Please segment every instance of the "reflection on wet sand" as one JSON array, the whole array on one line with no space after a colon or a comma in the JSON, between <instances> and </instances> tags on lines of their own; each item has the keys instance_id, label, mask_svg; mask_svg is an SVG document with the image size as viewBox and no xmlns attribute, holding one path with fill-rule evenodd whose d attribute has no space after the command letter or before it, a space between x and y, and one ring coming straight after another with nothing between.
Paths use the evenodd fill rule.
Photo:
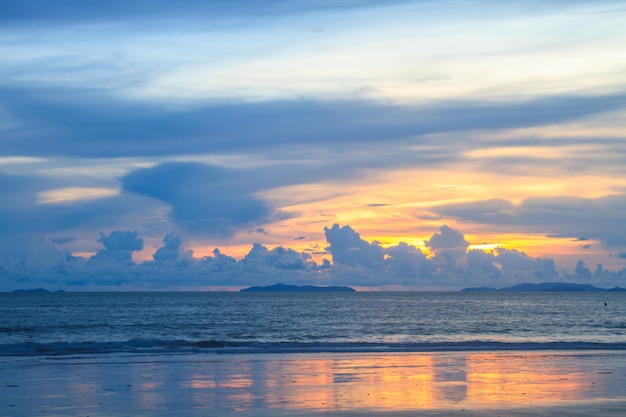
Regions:
<instances>
[{"instance_id":1,"label":"reflection on wet sand","mask_svg":"<svg viewBox=\"0 0 626 417\"><path fill-rule=\"evenodd\" d=\"M186 415L272 415L278 412L305 413L392 411L428 409L432 411L453 410L507 409L552 404L570 404L577 401L626 401L626 353L615 352L492 352L319 354L235 355L131 358L115 357L98 361L63 359L44 361L22 359L21 364L11 363L0 366L0 376L5 383L0 389L8 402L5 406L20 411L21 416L55 416L80 415L69 411L78 410L86 416L132 416L179 415L181 410L187 410Z\"/></svg>"},{"instance_id":2,"label":"reflection on wet sand","mask_svg":"<svg viewBox=\"0 0 626 417\"><path fill-rule=\"evenodd\" d=\"M353 357L333 359L298 361L297 369L291 369L291 363L281 361L281 366L273 370L270 366L267 375L268 384L273 387L266 400L271 403L278 403L284 408L306 408L349 409L357 407L392 407L409 402L421 408L431 406L434 399L432 392L423 388L430 386L432 377L431 366L431 358L427 356L417 357L407 363L399 356L380 356L373 362L370 357Z\"/></svg>"},{"instance_id":3,"label":"reflection on wet sand","mask_svg":"<svg viewBox=\"0 0 626 417\"><path fill-rule=\"evenodd\" d=\"M623 381L625 370L623 366L618 372L589 369L590 363L580 361L580 355L529 353L520 354L492 353L479 353L350 355L340 355L333 359L311 356L277 357L260 361L252 360L234 373L215 369L201 375L190 375L189 386L199 391L199 398L209 396L227 403L239 403L238 409L255 406L262 402L265 407L287 409L343 410L358 409L419 409L440 407L444 405L475 406L503 405L510 406L523 406L532 403L579 400L626 395ZM605 388L615 385L616 378L620 378L623 392L608 392Z\"/></svg>"},{"instance_id":4,"label":"reflection on wet sand","mask_svg":"<svg viewBox=\"0 0 626 417\"><path fill-rule=\"evenodd\" d=\"M468 400L473 402L488 403L508 403L526 404L538 401L553 401L576 400L583 394L587 396L595 389L589 380L589 376L582 373L577 362L577 358L573 356L559 366L551 366L550 356L528 355L506 355L506 361L501 360L497 354L491 353L468 355Z\"/></svg>"}]
</instances>

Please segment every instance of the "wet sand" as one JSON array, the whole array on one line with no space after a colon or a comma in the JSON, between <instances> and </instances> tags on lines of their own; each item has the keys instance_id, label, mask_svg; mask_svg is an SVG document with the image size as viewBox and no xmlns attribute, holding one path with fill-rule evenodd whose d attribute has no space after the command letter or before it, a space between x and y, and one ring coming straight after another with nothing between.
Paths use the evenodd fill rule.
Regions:
<instances>
[{"instance_id":1,"label":"wet sand","mask_svg":"<svg viewBox=\"0 0 626 417\"><path fill-rule=\"evenodd\" d=\"M626 352L544 351L536 352L368 353L206 355L55 357L0 357L0 416L10 416L332 416L559 416L622 416L626 407Z\"/></svg>"}]
</instances>

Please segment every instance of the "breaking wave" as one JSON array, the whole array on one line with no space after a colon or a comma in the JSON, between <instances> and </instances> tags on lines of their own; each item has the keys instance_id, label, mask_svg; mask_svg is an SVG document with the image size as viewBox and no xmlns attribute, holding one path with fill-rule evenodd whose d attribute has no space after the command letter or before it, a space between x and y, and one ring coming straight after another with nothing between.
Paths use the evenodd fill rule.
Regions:
<instances>
[{"instance_id":1,"label":"breaking wave","mask_svg":"<svg viewBox=\"0 0 626 417\"><path fill-rule=\"evenodd\" d=\"M113 354L175 354L196 353L221 354L305 353L325 353L410 352L492 351L587 350L626 350L626 343L599 343L578 341L556 342L538 342L514 343L490 341L437 342L415 343L313 343L291 342L242 342L211 340L196 341L149 339L133 339L125 341L107 342L40 343L30 342L0 345L0 356L51 356Z\"/></svg>"}]
</instances>

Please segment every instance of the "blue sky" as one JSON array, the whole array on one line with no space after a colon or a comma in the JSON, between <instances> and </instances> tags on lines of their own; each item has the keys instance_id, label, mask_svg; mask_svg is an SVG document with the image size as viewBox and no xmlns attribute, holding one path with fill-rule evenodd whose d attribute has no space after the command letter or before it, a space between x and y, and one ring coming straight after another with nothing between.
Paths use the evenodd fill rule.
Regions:
<instances>
[{"instance_id":1,"label":"blue sky","mask_svg":"<svg viewBox=\"0 0 626 417\"><path fill-rule=\"evenodd\" d=\"M610 1L510 1L211 1L24 1L0 5L0 187L5 197L0 204L0 289L36 286L59 288L221 288L274 283L279 279L318 284L343 284L374 288L453 288L484 283L501 287L517 280L575 279L622 287L626 255L625 82L626 5ZM361 253L355 258L332 249L335 237L347 239L345 250ZM457 243L437 248L427 243L440 233ZM505 258L525 259L517 276L506 264ZM537 272L551 261L557 274ZM179 263L194 272L180 274ZM343 234L329 234L336 223Z\"/></svg>"}]
</instances>

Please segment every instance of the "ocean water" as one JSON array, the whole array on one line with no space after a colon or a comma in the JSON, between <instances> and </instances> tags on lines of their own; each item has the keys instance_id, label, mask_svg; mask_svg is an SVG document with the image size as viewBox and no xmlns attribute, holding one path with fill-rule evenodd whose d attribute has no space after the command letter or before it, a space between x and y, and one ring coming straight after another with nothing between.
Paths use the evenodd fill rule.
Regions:
<instances>
[{"instance_id":1,"label":"ocean water","mask_svg":"<svg viewBox=\"0 0 626 417\"><path fill-rule=\"evenodd\" d=\"M449 292L323 293L181 293L110 293L0 293L0 356L135 355L203 353L209 355L225 353L358 352L406 352L492 350L580 350L595 349L626 350L626 293L471 293Z\"/></svg>"}]
</instances>

